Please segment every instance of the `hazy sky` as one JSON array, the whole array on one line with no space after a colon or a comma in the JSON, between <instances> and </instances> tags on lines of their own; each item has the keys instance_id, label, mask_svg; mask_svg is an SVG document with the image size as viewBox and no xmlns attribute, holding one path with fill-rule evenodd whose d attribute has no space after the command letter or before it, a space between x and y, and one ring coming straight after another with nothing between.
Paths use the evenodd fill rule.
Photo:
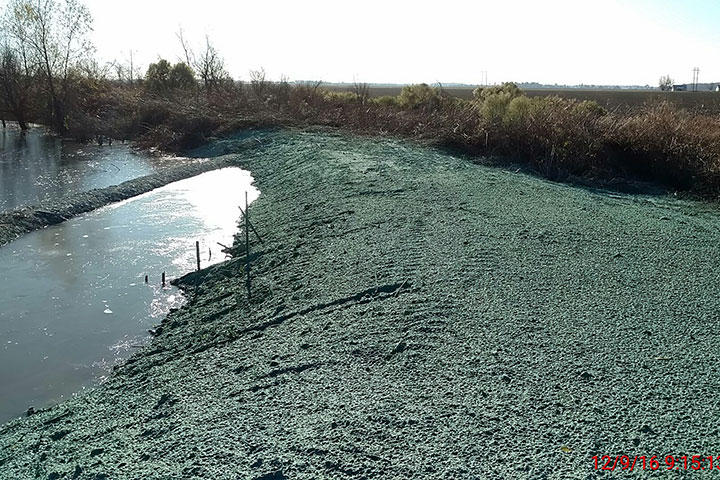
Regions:
<instances>
[{"instance_id":1,"label":"hazy sky","mask_svg":"<svg viewBox=\"0 0 720 480\"><path fill-rule=\"evenodd\" d=\"M263 67L274 80L285 74L291 79L408 83L423 82L479 83L485 70L491 83L509 80L567 84L657 84L659 76L669 74L679 83L691 82L693 66L700 67L700 82L720 81L720 0L601 0L423 1L359 0L353 2L314 0L299 1L145 0L85 0L94 17L94 42L104 59L127 59L131 49L143 67L160 56L175 61L182 55L175 33L182 27L190 40L199 45L207 33L225 58L228 69L235 78L248 79L248 70Z\"/></svg>"}]
</instances>

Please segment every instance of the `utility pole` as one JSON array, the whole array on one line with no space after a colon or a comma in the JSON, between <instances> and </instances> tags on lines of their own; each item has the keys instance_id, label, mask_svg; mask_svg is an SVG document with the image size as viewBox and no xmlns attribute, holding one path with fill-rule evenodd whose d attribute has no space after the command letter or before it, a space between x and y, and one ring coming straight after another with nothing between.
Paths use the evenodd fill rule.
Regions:
<instances>
[{"instance_id":1,"label":"utility pole","mask_svg":"<svg viewBox=\"0 0 720 480\"><path fill-rule=\"evenodd\" d=\"M488 85L487 80L487 71L481 71L480 74L480 80L479 85L484 87Z\"/></svg>"},{"instance_id":2,"label":"utility pole","mask_svg":"<svg viewBox=\"0 0 720 480\"><path fill-rule=\"evenodd\" d=\"M700 68L696 67L693 70L693 91L696 92L698 91L699 75L699 69Z\"/></svg>"}]
</instances>

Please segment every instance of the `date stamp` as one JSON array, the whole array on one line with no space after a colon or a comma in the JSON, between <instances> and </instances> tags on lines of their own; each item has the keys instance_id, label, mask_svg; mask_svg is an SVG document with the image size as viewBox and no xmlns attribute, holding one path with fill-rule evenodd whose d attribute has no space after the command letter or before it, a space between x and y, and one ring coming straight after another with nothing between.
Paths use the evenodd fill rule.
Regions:
<instances>
[{"instance_id":1,"label":"date stamp","mask_svg":"<svg viewBox=\"0 0 720 480\"><path fill-rule=\"evenodd\" d=\"M606 455L602 456L592 456L594 470L617 471L652 470L652 471L663 470L686 470L705 471L716 470L720 473L720 455L716 456L693 455L695 456L679 455L654 456L638 455L633 456L625 455L619 455L613 456Z\"/></svg>"}]
</instances>

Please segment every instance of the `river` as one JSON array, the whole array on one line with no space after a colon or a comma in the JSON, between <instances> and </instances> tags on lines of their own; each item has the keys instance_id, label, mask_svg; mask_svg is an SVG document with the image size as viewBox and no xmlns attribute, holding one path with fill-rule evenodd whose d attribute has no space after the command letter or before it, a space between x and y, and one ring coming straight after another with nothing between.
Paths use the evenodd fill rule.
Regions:
<instances>
[{"instance_id":1,"label":"river","mask_svg":"<svg viewBox=\"0 0 720 480\"><path fill-rule=\"evenodd\" d=\"M160 285L162 273L166 272L168 281L196 269L195 241L200 241L202 267L225 260L218 243L230 245L241 213L237 206L244 205L246 192L251 203L258 195L249 172L236 168L226 168L177 182L120 203L110 205L55 226L27 234L0 249L0 281L3 287L0 297L0 423L23 413L28 407L43 408L101 381L115 364L122 361L148 341L150 329L172 308L180 306L183 300L178 288ZM105 151L112 163L122 162L128 151L122 148L119 161ZM137 160L137 171L143 171L142 162Z\"/></svg>"},{"instance_id":2,"label":"river","mask_svg":"<svg viewBox=\"0 0 720 480\"><path fill-rule=\"evenodd\" d=\"M111 145L81 144L51 136L43 128L34 128L23 134L15 129L0 129L0 212L59 198L68 194L116 185L128 180L153 173L167 166L204 160L148 155L135 152L130 145L115 142Z\"/></svg>"}]
</instances>

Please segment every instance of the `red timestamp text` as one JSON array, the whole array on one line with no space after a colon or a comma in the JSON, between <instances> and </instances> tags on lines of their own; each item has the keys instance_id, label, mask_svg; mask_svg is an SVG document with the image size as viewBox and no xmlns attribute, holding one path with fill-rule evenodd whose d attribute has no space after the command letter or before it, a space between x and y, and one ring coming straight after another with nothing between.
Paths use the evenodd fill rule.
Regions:
<instances>
[{"instance_id":1,"label":"red timestamp text","mask_svg":"<svg viewBox=\"0 0 720 480\"><path fill-rule=\"evenodd\" d=\"M627 455L604 456L592 456L593 466L595 470L617 471L650 470L685 470L706 471L715 470L720 473L720 455L716 456L708 455L673 455L657 456L637 455L633 456Z\"/></svg>"}]
</instances>

